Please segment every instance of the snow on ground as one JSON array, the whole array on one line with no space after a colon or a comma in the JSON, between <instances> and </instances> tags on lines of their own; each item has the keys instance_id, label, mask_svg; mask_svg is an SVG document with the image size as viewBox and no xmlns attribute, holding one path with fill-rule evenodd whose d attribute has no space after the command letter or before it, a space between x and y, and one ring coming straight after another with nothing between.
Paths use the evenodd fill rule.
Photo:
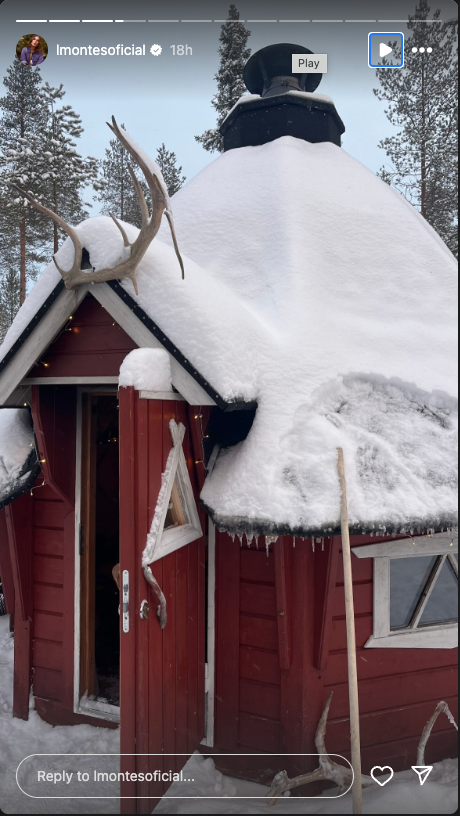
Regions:
<instances>
[{"instance_id":1,"label":"snow on ground","mask_svg":"<svg viewBox=\"0 0 460 816\"><path fill-rule=\"evenodd\" d=\"M45 754L100 753L116 754L119 749L118 731L84 726L53 727L43 722L35 711L31 711L29 722L12 718L13 658L14 641L9 634L9 616L1 616L0 621L0 810L9 814L32 813L42 814L79 813L118 813L118 801L111 799L36 799L28 797L19 790L15 776L17 766L25 757L35 753ZM268 789L256 784L224 776L216 770L212 759L194 755L185 766L187 779L194 779L192 783L174 783L167 794L155 809L155 813L188 814L265 814L272 816L279 814L339 814L352 812L350 794L340 798L301 799L284 797L273 807L269 807L265 794ZM385 788L374 787L363 790L364 814L443 814L454 813L457 807L457 762L452 759L437 764L424 786L420 787L417 776L411 770L396 774ZM59 768L75 772L75 761L70 755ZM87 785L85 795L100 794L100 788ZM48 759L41 767L45 770L55 770ZM173 799L174 795L204 798ZM264 797L259 799L246 798L255 796ZM335 791L329 790L328 797Z\"/></svg>"},{"instance_id":2,"label":"snow on ground","mask_svg":"<svg viewBox=\"0 0 460 816\"><path fill-rule=\"evenodd\" d=\"M117 800L96 800L34 799L22 794L16 783L16 770L18 765L25 757L35 753L117 753L119 749L119 730L101 729L86 725L54 727L41 720L35 711L31 711L28 722L12 717L13 687L13 653L14 641L9 632L9 616L0 616L0 810L7 814L38 813L56 814L67 813L119 813ZM73 760L69 758L67 768L73 767ZM43 764L43 769L47 770L50 765Z\"/></svg>"},{"instance_id":3,"label":"snow on ground","mask_svg":"<svg viewBox=\"0 0 460 816\"><path fill-rule=\"evenodd\" d=\"M273 807L265 797L267 789L260 785L224 776L216 770L212 759L204 759L199 755L194 755L185 766L189 778L194 778L194 783L175 782L155 809L154 814L266 814L272 816L279 814L348 814L353 812L351 794L338 798L325 798L307 799L296 797L283 797ZM411 770L396 774L384 788L378 786L363 789L363 814L447 814L456 812L458 799L457 790L458 763L452 759L437 764L422 788L415 773ZM172 799L171 796L206 796L206 799ZM327 796L336 796L337 789L329 789ZM308 786L300 790L308 796ZM256 799L233 797L264 797Z\"/></svg>"}]
</instances>

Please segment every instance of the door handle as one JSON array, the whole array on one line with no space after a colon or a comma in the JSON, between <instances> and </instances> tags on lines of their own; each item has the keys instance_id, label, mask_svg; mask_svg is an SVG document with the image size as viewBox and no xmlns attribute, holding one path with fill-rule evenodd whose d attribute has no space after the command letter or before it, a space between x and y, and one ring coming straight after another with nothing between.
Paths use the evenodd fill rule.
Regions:
<instances>
[{"instance_id":1,"label":"door handle","mask_svg":"<svg viewBox=\"0 0 460 816\"><path fill-rule=\"evenodd\" d=\"M129 633L129 573L127 570L123 570L122 577L122 628L124 633Z\"/></svg>"}]
</instances>

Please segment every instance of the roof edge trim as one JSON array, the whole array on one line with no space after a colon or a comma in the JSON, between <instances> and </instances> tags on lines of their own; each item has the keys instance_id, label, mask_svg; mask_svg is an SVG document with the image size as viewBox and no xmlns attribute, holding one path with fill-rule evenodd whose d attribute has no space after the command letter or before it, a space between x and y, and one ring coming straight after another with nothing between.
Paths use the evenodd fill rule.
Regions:
<instances>
[{"instance_id":1,"label":"roof edge trim","mask_svg":"<svg viewBox=\"0 0 460 816\"><path fill-rule=\"evenodd\" d=\"M150 332L212 399L221 410L226 411L252 409L257 406L253 401L249 402L237 398L229 401L225 400L200 373L167 336L116 280L105 282L128 307ZM47 297L0 362L0 377L18 352L53 305L65 287L64 281L60 280Z\"/></svg>"},{"instance_id":2,"label":"roof edge trim","mask_svg":"<svg viewBox=\"0 0 460 816\"><path fill-rule=\"evenodd\" d=\"M226 516L216 512L200 498L202 505L219 531L241 536L246 534L276 536L292 536L301 538L320 537L329 537L335 535L341 535L341 529L339 521L332 521L320 527L298 526L292 527L286 523L281 524L264 519L252 518L237 516ZM458 518L455 513L447 513L441 516L413 519L409 520L403 525L396 527L394 522L385 521L364 522L360 524L350 524L349 530L351 535L376 535L385 536L422 533L428 533L433 530L451 530L457 528Z\"/></svg>"},{"instance_id":3,"label":"roof edge trim","mask_svg":"<svg viewBox=\"0 0 460 816\"><path fill-rule=\"evenodd\" d=\"M52 291L34 315L20 335L0 362L0 376L8 365L42 319L64 288L65 285L62 279Z\"/></svg>"},{"instance_id":4,"label":"roof edge trim","mask_svg":"<svg viewBox=\"0 0 460 816\"><path fill-rule=\"evenodd\" d=\"M226 401L199 372L152 319L146 313L117 280L106 281L109 287L121 298L135 315L149 330L164 347L215 402L218 407L224 411L245 409L254 406L253 402L249 403L238 399L230 401Z\"/></svg>"}]
</instances>

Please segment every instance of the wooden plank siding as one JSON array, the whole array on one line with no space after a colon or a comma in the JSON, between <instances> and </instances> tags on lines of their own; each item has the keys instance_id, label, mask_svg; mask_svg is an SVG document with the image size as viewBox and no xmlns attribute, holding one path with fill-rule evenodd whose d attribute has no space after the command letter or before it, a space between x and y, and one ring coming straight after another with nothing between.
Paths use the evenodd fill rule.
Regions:
<instances>
[{"instance_id":1,"label":"wooden plank siding","mask_svg":"<svg viewBox=\"0 0 460 816\"><path fill-rule=\"evenodd\" d=\"M2 519L10 518L9 549L14 552L16 573L13 577L16 610L20 612L15 635L21 657L15 669L15 688L20 689L22 717L28 714L28 675L31 659L31 679L37 710L42 717L53 724L90 723L94 725L113 727L109 722L74 714L74 631L75 529L76 405L77 390L74 385L32 386L32 414L42 470L31 495L21 497L5 510ZM88 294L60 333L27 374L31 377L117 376L122 360L136 345L95 298ZM27 521L30 538L30 552L22 529ZM31 645L31 657L27 666L27 640ZM15 538L21 538L21 546L16 546Z\"/></svg>"},{"instance_id":2,"label":"wooden plank siding","mask_svg":"<svg viewBox=\"0 0 460 816\"><path fill-rule=\"evenodd\" d=\"M2 581L2 587L6 605L7 612L10 616L10 630L14 624L15 598L15 587L8 532L6 513L5 508L0 511L0 578Z\"/></svg>"},{"instance_id":3,"label":"wooden plank siding","mask_svg":"<svg viewBox=\"0 0 460 816\"><path fill-rule=\"evenodd\" d=\"M65 705L63 671L67 669L73 672L73 658L70 667L65 666L64 649L64 520L68 510L65 503L50 486L36 489L33 500L33 614L34 628L33 651L33 688L35 696L58 701Z\"/></svg>"},{"instance_id":4,"label":"wooden plank siding","mask_svg":"<svg viewBox=\"0 0 460 816\"><path fill-rule=\"evenodd\" d=\"M279 539L289 564L292 629L292 663L283 670L284 633L279 628L274 547L266 556L264 538L260 537L258 550L252 545L250 549L225 534L216 532L216 750L222 754L218 759L219 769L242 776L262 780L263 759L231 758L224 754L251 752L290 753L315 751L314 735L319 717L330 692L334 692L327 730L326 744L329 751L349 756L350 736L343 568L340 536L315 542L314 553L311 541L287 538ZM389 763L396 771L407 768L416 761L416 749L423 727L440 699L446 699L455 715L457 711L457 653L453 650L364 649L373 627L373 560L352 558L363 766L367 774L374 764ZM439 717L426 752L430 762L457 755L456 733L445 717ZM308 770L308 760L298 757L290 773ZM352 536L353 547L376 541L375 537Z\"/></svg>"},{"instance_id":5,"label":"wooden plank siding","mask_svg":"<svg viewBox=\"0 0 460 816\"><path fill-rule=\"evenodd\" d=\"M219 751L238 752L279 750L281 722L281 676L278 655L278 635L274 553L272 548L267 556L263 536L258 542L260 548L242 546L227 535L216 532L216 746Z\"/></svg>"},{"instance_id":6,"label":"wooden plank siding","mask_svg":"<svg viewBox=\"0 0 460 816\"><path fill-rule=\"evenodd\" d=\"M141 399L130 387L120 390L120 468L126 477L121 495L120 516L120 568L130 572L130 632L121 634L121 752L126 753L136 752L136 757L122 757L121 770L145 772L153 769L179 770L204 736L204 685L205 541L204 537L153 563L152 570L166 598L168 620L165 629L161 630L156 613L158 601L142 575L141 559L160 491L161 479L172 444L169 423L171 419L184 424L186 429L183 447L193 486L197 487L194 473L195 463L190 441L189 406L183 401ZM122 789L121 812L150 813L170 782L122 783ZM144 598L149 601L150 612L147 620L140 620L138 611ZM163 758L162 753L187 755ZM155 760L141 754L156 754ZM203 530L205 520L202 512Z\"/></svg>"},{"instance_id":7,"label":"wooden plank siding","mask_svg":"<svg viewBox=\"0 0 460 816\"><path fill-rule=\"evenodd\" d=\"M113 319L107 310L91 295L87 295L75 312L62 331L44 353L41 358L28 372L27 377L42 377L117 376L121 363L126 355L138 346Z\"/></svg>"},{"instance_id":8,"label":"wooden plank siding","mask_svg":"<svg viewBox=\"0 0 460 816\"><path fill-rule=\"evenodd\" d=\"M363 771L368 774L373 764L389 763L395 771L404 769L415 763L417 745L424 726L440 699L447 700L455 716L457 711L457 650L405 649L364 649L365 644L373 631L373 560L352 557L356 625L357 655ZM338 537L335 542L340 554L338 559L331 603L331 622L326 666L322 673L324 686L323 701L334 691L327 732L327 748L349 757L348 688L342 554ZM457 754L457 735L444 717L439 717L427 747L427 762L433 762ZM368 536L356 536L351 539L352 547L387 539Z\"/></svg>"}]
</instances>

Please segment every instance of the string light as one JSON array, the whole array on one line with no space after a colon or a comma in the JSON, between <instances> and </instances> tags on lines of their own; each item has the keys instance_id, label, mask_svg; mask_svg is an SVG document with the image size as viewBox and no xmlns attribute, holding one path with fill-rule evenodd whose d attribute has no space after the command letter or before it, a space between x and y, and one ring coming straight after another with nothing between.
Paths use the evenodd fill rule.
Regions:
<instances>
[{"instance_id":1,"label":"string light","mask_svg":"<svg viewBox=\"0 0 460 816\"><path fill-rule=\"evenodd\" d=\"M30 492L30 494L33 498L33 494L34 490L36 490L44 486L46 486L46 481L44 481L39 485L37 485L32 488Z\"/></svg>"}]
</instances>

